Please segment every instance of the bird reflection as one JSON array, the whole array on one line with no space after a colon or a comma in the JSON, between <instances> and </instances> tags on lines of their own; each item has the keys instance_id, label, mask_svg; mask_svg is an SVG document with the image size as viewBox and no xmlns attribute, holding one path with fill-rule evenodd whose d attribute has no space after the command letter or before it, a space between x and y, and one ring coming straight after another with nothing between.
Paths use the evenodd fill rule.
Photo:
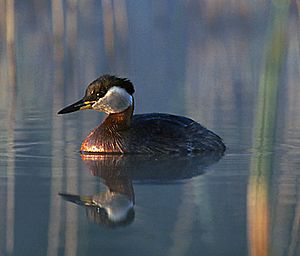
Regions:
<instances>
[{"instance_id":1,"label":"bird reflection","mask_svg":"<svg viewBox=\"0 0 300 256\"><path fill-rule=\"evenodd\" d=\"M84 195L76 195L65 193L58 194L64 199L68 201L85 207L87 218L93 222L110 228L128 225L133 222L135 214L134 210L135 198L133 186L133 181L145 183L168 183L191 178L203 174L205 168L219 160L223 154L211 153L210 154L190 156L159 156L129 155L108 155L82 154L81 157L84 162L93 176L100 177L102 182L107 186L107 191L88 196Z\"/></svg>"}]
</instances>

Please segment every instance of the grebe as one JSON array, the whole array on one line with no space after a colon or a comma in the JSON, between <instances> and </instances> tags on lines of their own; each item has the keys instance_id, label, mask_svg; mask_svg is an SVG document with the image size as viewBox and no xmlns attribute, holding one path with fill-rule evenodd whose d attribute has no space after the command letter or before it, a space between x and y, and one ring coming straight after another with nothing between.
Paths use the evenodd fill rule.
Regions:
<instances>
[{"instance_id":1,"label":"grebe","mask_svg":"<svg viewBox=\"0 0 300 256\"><path fill-rule=\"evenodd\" d=\"M132 83L127 79L109 75L103 75L89 84L86 90L85 95L81 100L60 110L57 114L63 114L85 109L93 109L97 111L104 112L108 115L102 123L89 134L82 144L80 150L83 153L143 154L160 154L181 153L186 154L204 152L224 152L226 148L221 138L217 135L191 119L185 117L168 114L154 113L133 115L134 105L133 93L135 91Z\"/></svg>"}]
</instances>

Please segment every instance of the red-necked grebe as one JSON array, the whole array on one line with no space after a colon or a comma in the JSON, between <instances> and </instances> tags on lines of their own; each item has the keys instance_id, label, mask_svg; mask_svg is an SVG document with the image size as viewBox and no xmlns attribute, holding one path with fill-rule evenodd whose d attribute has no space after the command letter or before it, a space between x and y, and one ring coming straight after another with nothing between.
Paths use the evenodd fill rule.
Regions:
<instances>
[{"instance_id":1,"label":"red-necked grebe","mask_svg":"<svg viewBox=\"0 0 300 256\"><path fill-rule=\"evenodd\" d=\"M97 111L104 112L108 115L104 121L99 126L93 130L83 142L80 149L82 153L105 153L124 154L128 153L133 154L155 154L160 153L164 154L177 153L181 153L185 154L203 152L224 152L226 148L221 138L217 135L196 122L188 118L174 115L157 113L133 115L134 105L134 101L133 97L134 89L133 85L128 79L115 77L110 75L103 75L88 85L85 95L83 99L59 111L58 114L63 114L85 109L93 109Z\"/></svg>"}]
</instances>

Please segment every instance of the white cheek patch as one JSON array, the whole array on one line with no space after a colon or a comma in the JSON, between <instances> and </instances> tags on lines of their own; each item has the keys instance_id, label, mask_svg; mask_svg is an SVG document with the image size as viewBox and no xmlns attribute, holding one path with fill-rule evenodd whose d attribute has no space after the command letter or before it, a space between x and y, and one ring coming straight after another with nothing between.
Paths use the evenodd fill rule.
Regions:
<instances>
[{"instance_id":1,"label":"white cheek patch","mask_svg":"<svg viewBox=\"0 0 300 256\"><path fill-rule=\"evenodd\" d=\"M120 87L114 86L108 90L104 97L100 98L97 102L92 105L93 109L110 114L111 113L119 113L127 109L128 107L132 105L133 100L131 95L124 89Z\"/></svg>"}]
</instances>

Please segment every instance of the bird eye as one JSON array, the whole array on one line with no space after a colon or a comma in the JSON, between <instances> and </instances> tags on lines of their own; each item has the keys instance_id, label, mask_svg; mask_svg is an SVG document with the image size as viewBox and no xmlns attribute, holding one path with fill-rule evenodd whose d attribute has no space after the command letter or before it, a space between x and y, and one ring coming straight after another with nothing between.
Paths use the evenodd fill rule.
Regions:
<instances>
[{"instance_id":1,"label":"bird eye","mask_svg":"<svg viewBox=\"0 0 300 256\"><path fill-rule=\"evenodd\" d=\"M100 97L100 93L97 93L96 96L99 97Z\"/></svg>"}]
</instances>

